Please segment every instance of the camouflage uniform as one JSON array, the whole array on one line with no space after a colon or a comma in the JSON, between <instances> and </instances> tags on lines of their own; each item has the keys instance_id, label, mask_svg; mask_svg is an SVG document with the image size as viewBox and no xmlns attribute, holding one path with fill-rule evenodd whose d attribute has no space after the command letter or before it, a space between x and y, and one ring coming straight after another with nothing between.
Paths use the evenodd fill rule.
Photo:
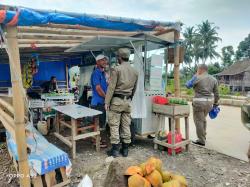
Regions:
<instances>
[{"instance_id":1,"label":"camouflage uniform","mask_svg":"<svg viewBox=\"0 0 250 187\"><path fill-rule=\"evenodd\" d=\"M124 62L111 70L111 79L106 96L105 100L105 104L109 106L108 117L108 122L110 129L111 136L110 138L111 144L120 144L120 136L123 143L129 144L131 141L130 125L131 123L131 108L130 104L136 88L137 83L138 75L137 71L130 66L129 62ZM130 53L128 49L124 48L118 50L118 54L122 57L129 58ZM120 134L119 132L120 129Z\"/></svg>"},{"instance_id":2,"label":"camouflage uniform","mask_svg":"<svg viewBox=\"0 0 250 187\"><path fill-rule=\"evenodd\" d=\"M212 76L207 73L203 73L203 74L198 76L195 82L193 87L195 92L195 96L193 100L193 115L194 121L196 128L196 132L198 139L199 143L205 144L206 136L206 128L207 126L206 117L211 110L214 104L218 105L219 97L217 80ZM214 99L213 97L214 94Z\"/></svg>"}]
</instances>

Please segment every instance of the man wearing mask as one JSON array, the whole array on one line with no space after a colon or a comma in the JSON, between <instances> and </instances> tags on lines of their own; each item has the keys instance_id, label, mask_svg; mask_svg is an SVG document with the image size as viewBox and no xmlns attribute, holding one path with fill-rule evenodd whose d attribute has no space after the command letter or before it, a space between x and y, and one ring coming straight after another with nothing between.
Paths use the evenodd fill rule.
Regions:
<instances>
[{"instance_id":1,"label":"man wearing mask","mask_svg":"<svg viewBox=\"0 0 250 187\"><path fill-rule=\"evenodd\" d=\"M110 129L110 141L112 145L112 149L107 152L108 156L118 157L119 153L119 144L121 139L122 143L122 147L120 152L124 157L128 157L128 147L131 142L131 134L130 130L131 118L131 108L130 104L135 92L138 78L138 72L130 66L129 60L130 54L130 50L126 48L122 48L118 50L117 59L119 64L120 65L111 70L111 78L108 89L105 99L105 107L108 112L108 122Z\"/></svg>"},{"instance_id":2,"label":"man wearing mask","mask_svg":"<svg viewBox=\"0 0 250 187\"><path fill-rule=\"evenodd\" d=\"M207 65L203 64L202 64L198 66L197 72L193 77L193 78L186 83L186 87L189 88L193 88L195 93L195 97L194 95L192 106L193 104L193 117L196 128L196 132L198 139L199 140L193 141L193 143L198 145L205 146L206 138L206 129L207 125L206 118L208 114L214 106L214 107L218 106L219 97L218 86L217 80L212 76L208 74L208 69Z\"/></svg>"}]
</instances>

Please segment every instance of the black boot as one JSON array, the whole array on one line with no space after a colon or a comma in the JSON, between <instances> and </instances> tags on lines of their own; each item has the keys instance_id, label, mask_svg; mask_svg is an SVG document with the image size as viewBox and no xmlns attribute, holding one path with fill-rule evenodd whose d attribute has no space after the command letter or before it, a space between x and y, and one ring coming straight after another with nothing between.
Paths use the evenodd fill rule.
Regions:
<instances>
[{"instance_id":1,"label":"black boot","mask_svg":"<svg viewBox=\"0 0 250 187\"><path fill-rule=\"evenodd\" d=\"M121 153L123 157L127 157L128 155L128 150L129 144L123 143L122 144L122 148L120 149L120 153Z\"/></svg>"},{"instance_id":2,"label":"black boot","mask_svg":"<svg viewBox=\"0 0 250 187\"><path fill-rule=\"evenodd\" d=\"M118 157L119 155L119 144L112 144L112 148L108 151L107 152L108 157L109 156Z\"/></svg>"}]
</instances>

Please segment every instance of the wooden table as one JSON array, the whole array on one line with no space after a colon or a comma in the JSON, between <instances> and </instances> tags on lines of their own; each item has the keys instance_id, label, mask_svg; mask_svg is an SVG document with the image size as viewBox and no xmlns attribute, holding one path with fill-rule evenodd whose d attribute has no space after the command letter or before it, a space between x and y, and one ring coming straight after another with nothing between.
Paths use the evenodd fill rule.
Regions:
<instances>
[{"instance_id":1,"label":"wooden table","mask_svg":"<svg viewBox=\"0 0 250 187\"><path fill-rule=\"evenodd\" d=\"M76 156L76 141L81 139L85 139L90 137L94 137L96 141L96 150L99 151L100 149L100 137L99 122L99 118L96 116L102 113L102 112L85 107L80 105L74 104L67 104L69 105L57 106L51 107L57 112L56 117L56 132L53 134L64 143L69 146L72 150L72 154L73 160ZM86 117L94 117L94 123L88 126L78 128L78 120ZM71 136L66 137L61 134L60 133L60 128L61 126L68 127L71 131ZM60 116L64 117L61 115L65 115L70 117L72 121L68 122L66 121ZM90 132L86 132L86 130L90 130L91 129L94 131ZM84 133L79 133L79 132L83 132Z\"/></svg>"},{"instance_id":2,"label":"wooden table","mask_svg":"<svg viewBox=\"0 0 250 187\"><path fill-rule=\"evenodd\" d=\"M175 153L175 149L179 147L186 146L186 150L188 151L189 149L189 145L191 141L189 139L189 118L190 110L189 105L165 105L153 104L152 112L156 114L159 118L158 123L159 121L158 129L156 130L154 142L154 148L157 149L159 145L172 149L172 154L174 157ZM175 119L179 119L180 118L184 118L185 120L185 138L186 139L181 142L177 143L175 143L175 129L176 127L175 123ZM169 130L171 133L171 145L170 143L166 143L166 140L162 141L161 142L158 138L159 131L165 128L163 125L166 117L168 118L169 122Z\"/></svg>"}]
</instances>

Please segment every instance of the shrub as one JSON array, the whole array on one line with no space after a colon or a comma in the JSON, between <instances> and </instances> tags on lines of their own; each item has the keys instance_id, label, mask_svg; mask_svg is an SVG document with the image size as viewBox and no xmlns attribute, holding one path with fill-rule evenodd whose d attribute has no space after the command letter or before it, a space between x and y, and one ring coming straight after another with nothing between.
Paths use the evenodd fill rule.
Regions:
<instances>
[{"instance_id":1,"label":"shrub","mask_svg":"<svg viewBox=\"0 0 250 187\"><path fill-rule=\"evenodd\" d=\"M222 95L226 95L230 94L230 88L227 86L222 84L220 85L219 86L219 94Z\"/></svg>"},{"instance_id":2,"label":"shrub","mask_svg":"<svg viewBox=\"0 0 250 187\"><path fill-rule=\"evenodd\" d=\"M168 83L166 89L167 94L168 92L173 93L174 93L175 89L174 88L174 80L172 79L168 79Z\"/></svg>"},{"instance_id":3,"label":"shrub","mask_svg":"<svg viewBox=\"0 0 250 187\"><path fill-rule=\"evenodd\" d=\"M194 93L193 89L187 89L186 92L186 94L190 96L194 94Z\"/></svg>"},{"instance_id":4,"label":"shrub","mask_svg":"<svg viewBox=\"0 0 250 187\"><path fill-rule=\"evenodd\" d=\"M241 93L239 92L235 92L234 95L237 96L241 96Z\"/></svg>"}]
</instances>

